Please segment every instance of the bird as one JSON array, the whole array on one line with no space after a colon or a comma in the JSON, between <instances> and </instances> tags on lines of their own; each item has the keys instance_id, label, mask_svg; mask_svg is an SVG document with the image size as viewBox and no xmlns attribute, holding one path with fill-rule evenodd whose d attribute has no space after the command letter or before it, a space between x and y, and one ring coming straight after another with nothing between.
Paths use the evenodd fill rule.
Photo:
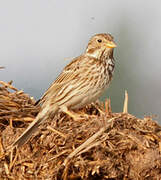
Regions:
<instances>
[{"instance_id":1,"label":"bird","mask_svg":"<svg viewBox=\"0 0 161 180\"><path fill-rule=\"evenodd\" d=\"M91 37L86 48L85 52L79 56L75 58L64 68L60 74L47 90L42 97L38 102L41 106L39 113L33 121L27 128L15 141L11 146L11 148L19 148L24 144L30 139L32 135L38 128L51 114L54 115L58 112L63 112L74 119L77 119L77 115L72 111L82 108L98 99L104 91L109 85L112 79L115 65L115 61L113 56L114 48L117 46L112 35L108 33L100 33L102 34L97 34Z\"/></svg>"}]
</instances>

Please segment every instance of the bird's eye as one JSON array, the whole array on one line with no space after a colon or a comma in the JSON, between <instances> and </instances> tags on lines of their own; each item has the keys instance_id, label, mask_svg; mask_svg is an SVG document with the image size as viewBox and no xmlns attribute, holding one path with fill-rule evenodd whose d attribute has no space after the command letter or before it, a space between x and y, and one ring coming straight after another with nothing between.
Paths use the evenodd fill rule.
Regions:
<instances>
[{"instance_id":1,"label":"bird's eye","mask_svg":"<svg viewBox=\"0 0 161 180\"><path fill-rule=\"evenodd\" d=\"M100 43L103 41L100 39L96 40Z\"/></svg>"}]
</instances>

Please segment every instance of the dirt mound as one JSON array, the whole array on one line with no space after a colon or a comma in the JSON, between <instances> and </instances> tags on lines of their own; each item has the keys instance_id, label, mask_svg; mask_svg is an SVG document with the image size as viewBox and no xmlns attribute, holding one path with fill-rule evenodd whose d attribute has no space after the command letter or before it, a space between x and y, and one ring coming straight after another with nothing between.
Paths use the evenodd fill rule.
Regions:
<instances>
[{"instance_id":1,"label":"dirt mound","mask_svg":"<svg viewBox=\"0 0 161 180\"><path fill-rule=\"evenodd\" d=\"M23 145L20 149L16 149L9 151L5 151L9 146L25 129L34 119L39 111L40 107L34 105L36 101L23 92L18 90L9 83L0 82L0 127L1 131L0 136L0 179L53 179L62 180L60 179L83 180L88 179L88 180L140 179L161 179L161 127L148 116L143 119L139 119L127 113L127 93L126 95L123 113L111 113L110 102L106 100L105 104L98 102L91 104L78 112L81 118L76 121L62 113L58 113L53 117L49 117L46 123L41 125L39 130L27 144Z\"/></svg>"}]
</instances>

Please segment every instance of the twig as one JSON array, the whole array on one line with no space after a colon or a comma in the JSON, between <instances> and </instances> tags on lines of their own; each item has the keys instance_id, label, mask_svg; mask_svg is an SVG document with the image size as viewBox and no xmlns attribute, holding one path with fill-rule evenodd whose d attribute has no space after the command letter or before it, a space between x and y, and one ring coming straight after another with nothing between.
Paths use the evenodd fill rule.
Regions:
<instances>
[{"instance_id":1,"label":"twig","mask_svg":"<svg viewBox=\"0 0 161 180\"><path fill-rule=\"evenodd\" d=\"M124 102L123 113L128 113L128 94L126 90L125 93L125 98Z\"/></svg>"},{"instance_id":2,"label":"twig","mask_svg":"<svg viewBox=\"0 0 161 180\"><path fill-rule=\"evenodd\" d=\"M4 148L2 142L2 138L0 136L0 156L4 154Z\"/></svg>"},{"instance_id":3,"label":"twig","mask_svg":"<svg viewBox=\"0 0 161 180\"><path fill-rule=\"evenodd\" d=\"M55 129L50 126L48 126L47 129L53 132L58 134L64 138L68 137L61 132Z\"/></svg>"},{"instance_id":4,"label":"twig","mask_svg":"<svg viewBox=\"0 0 161 180\"><path fill-rule=\"evenodd\" d=\"M52 161L60 156L65 154L65 153L69 152L69 150L65 150L63 151L49 159L48 162L51 161Z\"/></svg>"},{"instance_id":5,"label":"twig","mask_svg":"<svg viewBox=\"0 0 161 180\"><path fill-rule=\"evenodd\" d=\"M11 170L15 163L17 159L18 155L18 153L16 149L16 154L13 160L13 150L12 148L11 155L11 159L10 157L11 160L9 166L9 170Z\"/></svg>"},{"instance_id":6,"label":"twig","mask_svg":"<svg viewBox=\"0 0 161 180\"><path fill-rule=\"evenodd\" d=\"M105 110L106 114L110 114L112 111L111 107L111 103L110 99L106 99L105 104Z\"/></svg>"},{"instance_id":7,"label":"twig","mask_svg":"<svg viewBox=\"0 0 161 180\"><path fill-rule=\"evenodd\" d=\"M0 80L0 84L1 84L6 87L16 91L17 91L19 90L8 83L1 81Z\"/></svg>"},{"instance_id":8,"label":"twig","mask_svg":"<svg viewBox=\"0 0 161 180\"><path fill-rule=\"evenodd\" d=\"M88 150L101 144L101 141L99 141L94 143L93 143L88 146L83 150L78 153L77 155L79 155L88 151Z\"/></svg>"}]
</instances>

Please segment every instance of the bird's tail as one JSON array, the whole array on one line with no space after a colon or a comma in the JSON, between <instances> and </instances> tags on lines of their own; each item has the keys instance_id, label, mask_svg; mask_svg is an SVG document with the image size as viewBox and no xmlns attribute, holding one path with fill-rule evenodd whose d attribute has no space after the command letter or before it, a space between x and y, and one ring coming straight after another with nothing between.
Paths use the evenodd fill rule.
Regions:
<instances>
[{"instance_id":1,"label":"bird's tail","mask_svg":"<svg viewBox=\"0 0 161 180\"><path fill-rule=\"evenodd\" d=\"M12 148L16 147L20 147L21 146L27 142L34 132L36 132L39 126L46 118L49 110L49 106L46 106L46 107L42 109L39 113L36 118L28 127L17 140L13 143L9 149Z\"/></svg>"}]
</instances>

